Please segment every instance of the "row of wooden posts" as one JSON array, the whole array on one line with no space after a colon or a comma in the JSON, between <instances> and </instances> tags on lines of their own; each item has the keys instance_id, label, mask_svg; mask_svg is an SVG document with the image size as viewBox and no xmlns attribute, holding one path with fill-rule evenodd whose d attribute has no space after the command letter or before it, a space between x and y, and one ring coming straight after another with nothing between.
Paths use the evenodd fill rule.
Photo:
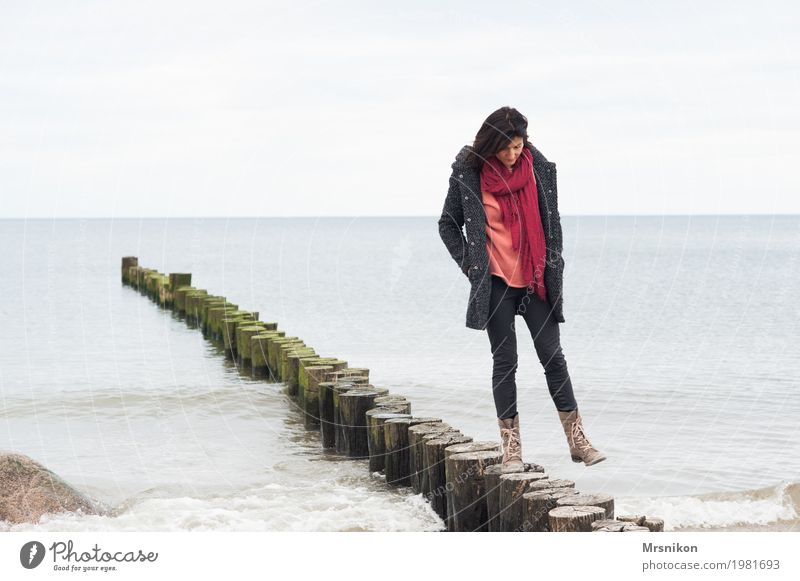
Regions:
<instances>
[{"instance_id":1,"label":"row of wooden posts","mask_svg":"<svg viewBox=\"0 0 800 581\"><path fill-rule=\"evenodd\" d=\"M407 398L370 384L368 368L352 368L336 357L322 357L299 337L288 335L274 322L259 321L259 313L243 310L223 297L191 286L191 273L164 274L139 266L137 257L122 258L122 282L150 297L153 301L201 329L207 339L218 344L241 371L287 384L288 395L296 400L307 429L319 431L322 448L353 459L367 460L370 473L384 473L387 486L408 486L425 497L446 524L447 531L561 531L651 532L663 531L663 519L640 516L614 516L614 498L605 494L589 494L577 492L573 481L551 478L539 464L525 464L522 472L501 475L502 452L500 442L476 441L438 418L413 416Z\"/></svg>"}]
</instances>

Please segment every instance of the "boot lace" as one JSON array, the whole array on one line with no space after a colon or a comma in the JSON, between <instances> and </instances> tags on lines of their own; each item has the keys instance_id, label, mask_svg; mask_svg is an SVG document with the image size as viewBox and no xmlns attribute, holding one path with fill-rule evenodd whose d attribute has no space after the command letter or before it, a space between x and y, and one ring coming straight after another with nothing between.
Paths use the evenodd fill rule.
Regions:
<instances>
[{"instance_id":1,"label":"boot lace","mask_svg":"<svg viewBox=\"0 0 800 581\"><path fill-rule=\"evenodd\" d=\"M505 445L506 458L520 458L521 454L521 440L519 436L513 428L502 428L501 432Z\"/></svg>"},{"instance_id":2,"label":"boot lace","mask_svg":"<svg viewBox=\"0 0 800 581\"><path fill-rule=\"evenodd\" d=\"M572 423L571 432L574 446L577 448L584 451L594 451L593 447L586 436L580 417Z\"/></svg>"}]
</instances>

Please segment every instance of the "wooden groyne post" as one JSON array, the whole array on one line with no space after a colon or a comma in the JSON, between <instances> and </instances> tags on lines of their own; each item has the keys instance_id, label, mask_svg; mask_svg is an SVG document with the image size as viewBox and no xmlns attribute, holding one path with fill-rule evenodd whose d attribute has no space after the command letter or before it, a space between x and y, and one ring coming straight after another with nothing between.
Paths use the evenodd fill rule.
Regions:
<instances>
[{"instance_id":1,"label":"wooden groyne post","mask_svg":"<svg viewBox=\"0 0 800 581\"><path fill-rule=\"evenodd\" d=\"M124 256L121 267L121 283L140 292L162 308L171 310L222 350L235 363L239 372L286 384L286 394L294 400L305 428L319 433L321 451L363 461L370 472L384 475L387 486L408 487L424 497L443 520L447 531L663 532L664 519L643 515L615 516L614 499L609 494L576 492L574 482L550 477L541 465L525 463L523 471L504 475L501 470L502 450L499 442L477 442L437 417L413 415L411 402L405 397L370 383L368 368L352 368L342 358L320 355L300 338L280 328L276 321L260 321L260 312L244 310L226 298L193 286L191 273L163 273L139 265L138 256Z\"/></svg>"}]
</instances>

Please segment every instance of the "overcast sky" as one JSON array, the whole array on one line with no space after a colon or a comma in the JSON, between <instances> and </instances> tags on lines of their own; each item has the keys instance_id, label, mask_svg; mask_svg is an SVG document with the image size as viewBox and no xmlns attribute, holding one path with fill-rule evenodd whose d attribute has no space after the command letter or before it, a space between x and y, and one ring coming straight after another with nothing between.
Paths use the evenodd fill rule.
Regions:
<instances>
[{"instance_id":1,"label":"overcast sky","mask_svg":"<svg viewBox=\"0 0 800 581\"><path fill-rule=\"evenodd\" d=\"M440 215L454 154L472 139L486 116L500 106L512 105L528 117L530 140L557 166L561 214L800 213L800 111L800 18L796 2L609 1L557 2L271 2L251 1L11 2L0 0L0 217L299 216Z\"/></svg>"}]
</instances>

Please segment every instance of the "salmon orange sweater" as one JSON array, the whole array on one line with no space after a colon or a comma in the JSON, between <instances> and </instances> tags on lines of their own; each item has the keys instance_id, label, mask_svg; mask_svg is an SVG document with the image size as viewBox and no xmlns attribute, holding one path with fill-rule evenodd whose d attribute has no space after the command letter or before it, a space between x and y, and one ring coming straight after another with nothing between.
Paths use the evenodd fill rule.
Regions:
<instances>
[{"instance_id":1,"label":"salmon orange sweater","mask_svg":"<svg viewBox=\"0 0 800 581\"><path fill-rule=\"evenodd\" d=\"M519 252L513 249L512 234L504 225L500 205L495 196L489 192L483 191L482 196L486 219L486 227L487 249L489 260L490 273L501 277L509 287L523 288L527 286L522 273Z\"/></svg>"}]
</instances>

